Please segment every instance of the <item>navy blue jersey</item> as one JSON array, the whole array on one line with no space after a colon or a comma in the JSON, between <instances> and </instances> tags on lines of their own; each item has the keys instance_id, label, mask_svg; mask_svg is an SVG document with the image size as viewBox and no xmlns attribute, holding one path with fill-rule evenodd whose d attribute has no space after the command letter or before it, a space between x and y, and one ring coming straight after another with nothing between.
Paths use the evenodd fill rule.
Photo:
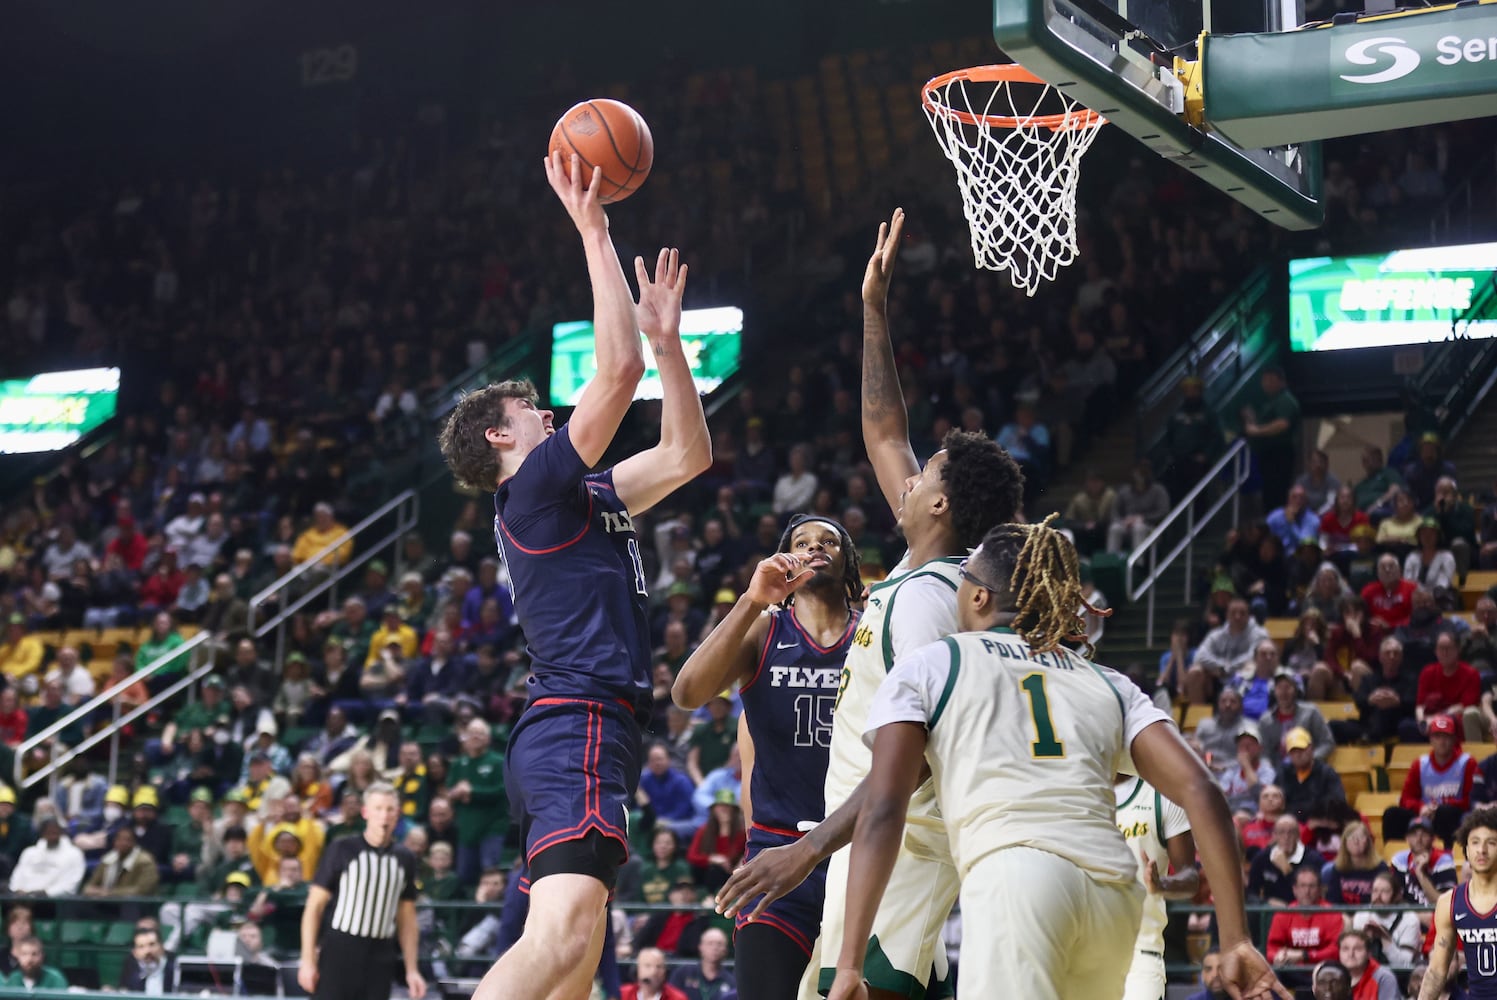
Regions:
<instances>
[{"instance_id":1,"label":"navy blue jersey","mask_svg":"<svg viewBox=\"0 0 1497 1000\"><path fill-rule=\"evenodd\" d=\"M836 645L823 649L806 633L789 609L771 611L771 622L754 676L741 687L741 698L754 746L755 760L750 781L754 825L795 834L802 821L819 822L825 818L824 786L835 703L843 665L859 617L854 613Z\"/></svg>"},{"instance_id":2,"label":"navy blue jersey","mask_svg":"<svg viewBox=\"0 0 1497 1000\"><path fill-rule=\"evenodd\" d=\"M566 425L531 450L515 474L501 482L495 496L495 538L512 580L516 612L527 641L533 672L531 695L622 699L634 710L651 702L650 655L646 584L633 522L613 488L612 470L590 474L570 441Z\"/></svg>"},{"instance_id":3,"label":"navy blue jersey","mask_svg":"<svg viewBox=\"0 0 1497 1000\"><path fill-rule=\"evenodd\" d=\"M1467 996L1474 1000L1497 1000L1497 909L1483 913L1475 909L1469 898L1469 882L1456 887L1452 895L1452 923L1464 951L1468 976Z\"/></svg>"}]
</instances>

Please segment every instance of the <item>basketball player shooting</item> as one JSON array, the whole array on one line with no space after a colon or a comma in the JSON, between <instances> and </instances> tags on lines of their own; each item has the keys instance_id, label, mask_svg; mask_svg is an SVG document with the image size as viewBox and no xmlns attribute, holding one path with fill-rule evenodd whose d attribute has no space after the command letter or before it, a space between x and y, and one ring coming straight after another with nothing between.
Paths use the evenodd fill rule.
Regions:
<instances>
[{"instance_id":1,"label":"basketball player shooting","mask_svg":"<svg viewBox=\"0 0 1497 1000\"><path fill-rule=\"evenodd\" d=\"M478 1000L576 1000L591 991L607 923L606 902L627 855L626 815L642 768L640 723L652 703L646 584L633 519L708 468L712 455L703 411L680 341L681 302L688 273L676 250L661 250L652 281L642 258L634 261L641 295L637 310L612 243L599 194L604 172L598 168L585 186L579 159L552 154L545 162L547 178L582 236L594 301L597 374L587 385L569 421L558 429L527 381L503 382L472 393L459 403L439 437L444 457L460 483L495 493L495 537L514 584L515 606L533 664L529 703L511 733L505 775L528 863L530 907L522 937L486 975L473 995ZM654 353L664 389L660 443L603 471L591 472L610 446L644 371L640 331Z\"/></svg>"}]
</instances>

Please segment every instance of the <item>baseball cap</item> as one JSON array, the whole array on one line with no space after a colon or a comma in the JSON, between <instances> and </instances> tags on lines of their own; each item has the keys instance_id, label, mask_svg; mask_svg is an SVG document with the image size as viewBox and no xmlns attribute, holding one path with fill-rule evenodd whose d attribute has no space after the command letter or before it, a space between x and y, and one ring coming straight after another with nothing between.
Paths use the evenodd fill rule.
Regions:
<instances>
[{"instance_id":1,"label":"baseball cap","mask_svg":"<svg viewBox=\"0 0 1497 1000\"><path fill-rule=\"evenodd\" d=\"M252 753L249 759L250 763L271 762L272 758L267 752L262 750Z\"/></svg>"},{"instance_id":2,"label":"baseball cap","mask_svg":"<svg viewBox=\"0 0 1497 1000\"><path fill-rule=\"evenodd\" d=\"M206 787L198 787L193 790L188 799L193 802L205 802L211 804L214 800L212 791Z\"/></svg>"},{"instance_id":3,"label":"baseball cap","mask_svg":"<svg viewBox=\"0 0 1497 1000\"><path fill-rule=\"evenodd\" d=\"M274 737L278 736L278 727L273 719L266 717L257 727L256 732L256 736L267 735Z\"/></svg>"},{"instance_id":4,"label":"baseball cap","mask_svg":"<svg viewBox=\"0 0 1497 1000\"><path fill-rule=\"evenodd\" d=\"M226 793L224 797L224 803L238 803L243 804L247 802L247 796L244 790L240 788L235 788ZM269 761L269 756L262 753L258 755Z\"/></svg>"},{"instance_id":5,"label":"baseball cap","mask_svg":"<svg viewBox=\"0 0 1497 1000\"><path fill-rule=\"evenodd\" d=\"M1289 731L1285 739L1285 746L1287 750L1305 749L1313 746L1313 739L1308 730L1302 727L1295 727Z\"/></svg>"},{"instance_id":6,"label":"baseball cap","mask_svg":"<svg viewBox=\"0 0 1497 1000\"><path fill-rule=\"evenodd\" d=\"M189 505L194 503L201 504L206 504L206 498L204 494L200 492L194 492L189 495L187 502Z\"/></svg>"},{"instance_id":7,"label":"baseball cap","mask_svg":"<svg viewBox=\"0 0 1497 1000\"><path fill-rule=\"evenodd\" d=\"M298 651L292 651L285 656L285 663L299 662L305 664L308 662L306 656L302 653Z\"/></svg>"},{"instance_id":8,"label":"baseball cap","mask_svg":"<svg viewBox=\"0 0 1497 1000\"><path fill-rule=\"evenodd\" d=\"M724 788L716 792L713 800L714 804L725 804L737 806L738 802L738 798L731 789Z\"/></svg>"},{"instance_id":9,"label":"baseball cap","mask_svg":"<svg viewBox=\"0 0 1497 1000\"><path fill-rule=\"evenodd\" d=\"M670 586L667 592L667 597L684 596L689 597L693 596L693 590L692 585L684 581L677 581Z\"/></svg>"},{"instance_id":10,"label":"baseball cap","mask_svg":"<svg viewBox=\"0 0 1497 1000\"><path fill-rule=\"evenodd\" d=\"M226 685L222 677L211 675L204 679L203 684L203 689L216 689L222 691Z\"/></svg>"},{"instance_id":11,"label":"baseball cap","mask_svg":"<svg viewBox=\"0 0 1497 1000\"><path fill-rule=\"evenodd\" d=\"M8 625L24 625L26 620L23 614L17 613L12 613L7 620Z\"/></svg>"},{"instance_id":12,"label":"baseball cap","mask_svg":"<svg viewBox=\"0 0 1497 1000\"><path fill-rule=\"evenodd\" d=\"M1261 736L1259 728L1252 720L1243 719L1236 728L1236 738L1240 739L1244 736L1251 736L1253 739L1261 744Z\"/></svg>"},{"instance_id":13,"label":"baseball cap","mask_svg":"<svg viewBox=\"0 0 1497 1000\"><path fill-rule=\"evenodd\" d=\"M1410 820L1407 826L1408 831L1416 828L1424 830L1426 832L1433 833L1432 824L1427 818L1417 816Z\"/></svg>"},{"instance_id":14,"label":"baseball cap","mask_svg":"<svg viewBox=\"0 0 1497 1000\"><path fill-rule=\"evenodd\" d=\"M400 713L394 709L385 709L378 715L378 722L390 721L394 721L398 723L400 720Z\"/></svg>"},{"instance_id":15,"label":"baseball cap","mask_svg":"<svg viewBox=\"0 0 1497 1000\"><path fill-rule=\"evenodd\" d=\"M1272 680L1276 683L1281 680L1287 680L1293 682L1298 688L1299 677L1291 670L1282 666L1274 672Z\"/></svg>"},{"instance_id":16,"label":"baseball cap","mask_svg":"<svg viewBox=\"0 0 1497 1000\"><path fill-rule=\"evenodd\" d=\"M733 590L726 588L722 588L715 593L714 600L714 604L732 604L736 603L737 598Z\"/></svg>"},{"instance_id":17,"label":"baseball cap","mask_svg":"<svg viewBox=\"0 0 1497 1000\"><path fill-rule=\"evenodd\" d=\"M144 807L159 808L160 803L158 791L152 786L143 785L135 792L132 803L135 808Z\"/></svg>"},{"instance_id":18,"label":"baseball cap","mask_svg":"<svg viewBox=\"0 0 1497 1000\"><path fill-rule=\"evenodd\" d=\"M15 791L6 784L0 787L0 803L4 803L17 804L17 799Z\"/></svg>"},{"instance_id":19,"label":"baseball cap","mask_svg":"<svg viewBox=\"0 0 1497 1000\"><path fill-rule=\"evenodd\" d=\"M225 885L238 885L245 888L251 887L251 881L247 873L235 871L228 874L225 879Z\"/></svg>"},{"instance_id":20,"label":"baseball cap","mask_svg":"<svg viewBox=\"0 0 1497 1000\"><path fill-rule=\"evenodd\" d=\"M1429 722L1428 731L1430 735L1439 734L1449 735L1454 737L1459 735L1454 717L1447 715L1441 714L1433 717Z\"/></svg>"},{"instance_id":21,"label":"baseball cap","mask_svg":"<svg viewBox=\"0 0 1497 1000\"><path fill-rule=\"evenodd\" d=\"M375 559L369 562L366 570L378 573L382 575L388 576L389 572L388 566L383 560Z\"/></svg>"},{"instance_id":22,"label":"baseball cap","mask_svg":"<svg viewBox=\"0 0 1497 1000\"><path fill-rule=\"evenodd\" d=\"M114 785L107 791L105 801L108 804L116 804L122 806L129 806L131 802L131 797L129 789L123 785Z\"/></svg>"}]
</instances>

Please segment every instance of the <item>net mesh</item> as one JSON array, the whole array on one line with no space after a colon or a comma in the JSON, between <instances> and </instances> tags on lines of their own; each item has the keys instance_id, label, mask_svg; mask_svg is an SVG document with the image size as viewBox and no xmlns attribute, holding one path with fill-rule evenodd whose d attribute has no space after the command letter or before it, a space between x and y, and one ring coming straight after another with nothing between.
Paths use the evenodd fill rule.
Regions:
<instances>
[{"instance_id":1,"label":"net mesh","mask_svg":"<svg viewBox=\"0 0 1497 1000\"><path fill-rule=\"evenodd\" d=\"M981 79L984 70L1001 71L1011 68L987 67L933 80L924 89L924 111L946 155L955 167L977 267L1008 273L1014 285L1032 296L1042 281L1048 281L1077 257L1076 196L1080 160L1105 120L1038 79Z\"/></svg>"}]
</instances>

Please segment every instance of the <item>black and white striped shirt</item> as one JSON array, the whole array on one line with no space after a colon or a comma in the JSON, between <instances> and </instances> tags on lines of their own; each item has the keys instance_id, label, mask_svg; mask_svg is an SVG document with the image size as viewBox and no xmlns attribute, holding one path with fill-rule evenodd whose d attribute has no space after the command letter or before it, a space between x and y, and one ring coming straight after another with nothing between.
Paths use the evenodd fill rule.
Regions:
<instances>
[{"instance_id":1,"label":"black and white striped shirt","mask_svg":"<svg viewBox=\"0 0 1497 1000\"><path fill-rule=\"evenodd\" d=\"M330 928L342 933L363 938L390 939L395 937L398 904L405 900L415 900L417 893L417 865L414 855L402 845L376 849L361 835L352 835L335 840L324 853L314 882L332 894Z\"/></svg>"}]
</instances>

